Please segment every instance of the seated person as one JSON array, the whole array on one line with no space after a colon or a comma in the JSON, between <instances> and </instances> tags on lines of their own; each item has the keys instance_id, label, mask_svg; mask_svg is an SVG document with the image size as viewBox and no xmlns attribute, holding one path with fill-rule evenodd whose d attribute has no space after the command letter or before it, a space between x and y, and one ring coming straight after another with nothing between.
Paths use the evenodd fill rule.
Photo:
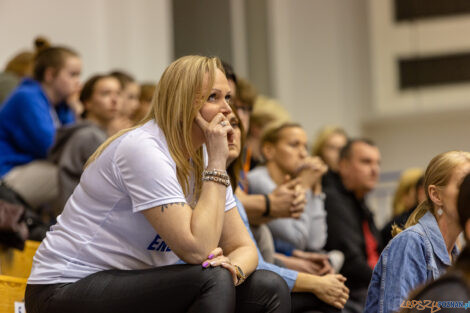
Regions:
<instances>
[{"instance_id":1,"label":"seated person","mask_svg":"<svg viewBox=\"0 0 470 313\"><path fill-rule=\"evenodd\" d=\"M280 276L268 271L255 271L258 258L256 249L236 209L230 182L225 170L229 144L233 139L233 130L226 117L230 112L230 90L219 59L199 56L187 56L174 61L164 72L157 86L151 114L136 127L108 139L90 158L80 181L61 214L36 253L25 296L26 309L29 313L84 312L114 313L119 312L253 312L289 312L291 304L287 286ZM180 259L188 264L175 264Z\"/></svg>"},{"instance_id":2,"label":"seated person","mask_svg":"<svg viewBox=\"0 0 470 313\"><path fill-rule=\"evenodd\" d=\"M93 153L108 137L108 128L110 124L117 115L120 94L121 90L119 81L115 77L108 75L95 75L88 80L84 85L80 94L80 100L84 107L83 120L71 126L60 128L57 133L57 138L55 143L50 152L49 158L59 166L59 197L57 205L59 212L63 209L67 200L79 182L85 164L88 159Z\"/></svg>"},{"instance_id":3,"label":"seated person","mask_svg":"<svg viewBox=\"0 0 470 313\"><path fill-rule=\"evenodd\" d=\"M151 106L151 102L156 88L155 84L149 83L145 83L140 85L139 105L132 115L132 120L134 124L137 124L149 114Z\"/></svg>"},{"instance_id":4,"label":"seated person","mask_svg":"<svg viewBox=\"0 0 470 313\"><path fill-rule=\"evenodd\" d=\"M270 231L265 224L274 218L283 217L299 217L303 210L303 205L292 206L293 202L302 203L305 196L303 193L296 193L288 188L286 183L280 185L270 193L266 195L258 194L247 194L248 187L247 186L246 175L250 168L250 157L251 153L249 147L244 146L243 155L245 161L241 170L241 178L235 193L244 206L249 217L251 228L263 256L268 262L274 262L278 261L275 257L274 245ZM256 90L248 81L238 78L229 64L223 62L225 73L231 89L233 103L244 127L245 134L248 134L252 113L257 96ZM260 129L262 123L258 123L255 128ZM267 209L269 209L269 214L265 214ZM312 266L314 264L306 264Z\"/></svg>"},{"instance_id":5,"label":"seated person","mask_svg":"<svg viewBox=\"0 0 470 313\"><path fill-rule=\"evenodd\" d=\"M57 169L49 163L41 160L45 159L49 150L53 144L57 128L63 125L71 123L75 120L74 112L65 103L66 98L77 91L80 83L81 61L76 52L68 48L62 47L46 47L37 53L34 63L33 75L34 79L25 79L15 90L5 103L0 112L0 177L14 190L24 198L28 204L35 208L56 198L58 193Z\"/></svg>"},{"instance_id":6,"label":"seated person","mask_svg":"<svg viewBox=\"0 0 470 313\"><path fill-rule=\"evenodd\" d=\"M326 195L325 206L327 213L328 235L325 248L327 251L337 249L344 253L344 264L339 272L347 278L346 285L350 290L350 297L346 306L346 310L354 312L362 312L367 295L367 289L372 275L372 271L379 258L381 247L379 231L375 225L373 215L367 206L365 198L368 193L375 188L379 178L380 168L380 153L378 148L370 141L366 139L351 139L340 152L339 171L340 181L335 185L331 185L324 189Z\"/></svg>"},{"instance_id":7,"label":"seated person","mask_svg":"<svg viewBox=\"0 0 470 313\"><path fill-rule=\"evenodd\" d=\"M382 242L385 247L392 238L392 227L396 225L401 228L403 228L407 220L419 203L425 200L423 170L419 168L411 168L404 171L401 175L393 199L392 207L393 209L393 218L381 229Z\"/></svg>"},{"instance_id":8,"label":"seated person","mask_svg":"<svg viewBox=\"0 0 470 313\"><path fill-rule=\"evenodd\" d=\"M348 290L344 285L345 278L341 275L336 274L331 274L323 276L314 275L295 271L277 266L267 262L266 263L258 249L258 269L263 269L272 271L279 274L286 282L291 292L292 312L336 312L343 308L348 298ZM240 170L242 166L242 158L240 155L243 145L244 140L243 131L243 126L234 108L233 112L226 117L233 127L233 142L229 146L228 167L227 171L230 177L232 188L236 187L239 179ZM253 237L251 233L246 212L241 202L235 197L240 215L247 229Z\"/></svg>"},{"instance_id":9,"label":"seated person","mask_svg":"<svg viewBox=\"0 0 470 313\"><path fill-rule=\"evenodd\" d=\"M293 192L293 197L297 194L304 194L306 203L298 202L293 203L294 210L297 206L306 206L298 218L281 218L273 219L267 224L275 241L281 241L290 244L298 251L321 251L325 245L327 232L326 227L326 213L324 209L324 196L321 188L321 178L327 168L319 158L309 157L306 148L307 139L304 130L297 124L287 123L268 127L261 139L261 148L266 162L266 166L259 166L249 172L247 176L250 193L267 195L280 185L289 181L285 187ZM291 267L290 260L278 255L287 267ZM301 270L306 269L294 268Z\"/></svg>"},{"instance_id":10,"label":"seated person","mask_svg":"<svg viewBox=\"0 0 470 313\"><path fill-rule=\"evenodd\" d=\"M320 130L313 144L311 155L314 156L318 156L323 160L328 167L328 171L322 178L322 184L323 188L327 188L330 185L334 185L338 184L339 178L338 170L339 164L339 157L341 149L344 147L348 140L346 132L342 128L334 126L326 126Z\"/></svg>"},{"instance_id":11,"label":"seated person","mask_svg":"<svg viewBox=\"0 0 470 313\"><path fill-rule=\"evenodd\" d=\"M470 245L467 244L463 251L461 252L457 261L443 276L412 293L409 300L421 300L421 304L426 300L435 305L440 301L449 301L447 304L454 302L465 305L459 308L441 304L439 312L445 313L456 312L466 312L467 307L465 306L470 298ZM463 230L468 243L470 240L470 175L467 175L460 186L457 203L457 208L460 226ZM403 308L407 308L401 312L418 312L420 308L408 300L399 306ZM436 308L434 312L438 311Z\"/></svg>"},{"instance_id":12,"label":"seated person","mask_svg":"<svg viewBox=\"0 0 470 313\"><path fill-rule=\"evenodd\" d=\"M394 230L396 235L383 251L373 273L368 292L365 312L395 312L400 308L400 304L407 298L410 291L429 280L436 279L446 271L456 257L458 252L455 243L462 230L459 223L456 204L458 188L463 179L470 171L470 153L459 151L450 151L438 155L433 158L426 169L424 179L424 187L427 198L415 210L409 218L402 232L397 226Z\"/></svg>"},{"instance_id":13,"label":"seated person","mask_svg":"<svg viewBox=\"0 0 470 313\"><path fill-rule=\"evenodd\" d=\"M131 75L125 72L121 71L113 71L110 75L114 77L120 81L121 87L122 92L121 93L119 109L117 116L111 123L109 127L110 133L112 135L119 131L123 129L129 128L135 125L136 121L134 119L135 114L139 107L139 102L140 86Z\"/></svg>"}]
</instances>

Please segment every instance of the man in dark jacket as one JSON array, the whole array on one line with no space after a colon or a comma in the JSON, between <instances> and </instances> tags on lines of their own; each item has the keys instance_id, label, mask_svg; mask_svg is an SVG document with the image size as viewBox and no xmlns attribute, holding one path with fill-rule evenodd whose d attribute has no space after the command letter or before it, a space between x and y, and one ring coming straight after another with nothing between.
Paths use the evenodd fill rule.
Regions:
<instances>
[{"instance_id":1,"label":"man in dark jacket","mask_svg":"<svg viewBox=\"0 0 470 313\"><path fill-rule=\"evenodd\" d=\"M325 190L326 196L326 203L328 234L326 249L331 250L335 249L344 252L345 260L341 272L347 279L346 285L351 289L350 298L346 310L354 312L362 312L373 269L380 255L381 248L380 235L375 225L372 214L365 202L365 196L374 189L379 179L380 167L380 153L378 149L371 141L364 139L355 139L349 141L341 151L339 169L340 180Z\"/></svg>"}]
</instances>

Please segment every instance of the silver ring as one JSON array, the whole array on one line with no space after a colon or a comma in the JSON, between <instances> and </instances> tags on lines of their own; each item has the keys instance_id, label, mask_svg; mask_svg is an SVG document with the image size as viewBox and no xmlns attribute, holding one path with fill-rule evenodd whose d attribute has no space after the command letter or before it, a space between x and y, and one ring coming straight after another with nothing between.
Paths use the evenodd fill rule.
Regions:
<instances>
[{"instance_id":1,"label":"silver ring","mask_svg":"<svg viewBox=\"0 0 470 313\"><path fill-rule=\"evenodd\" d=\"M226 121L222 121L220 122L221 126L226 126L227 124L227 122Z\"/></svg>"}]
</instances>

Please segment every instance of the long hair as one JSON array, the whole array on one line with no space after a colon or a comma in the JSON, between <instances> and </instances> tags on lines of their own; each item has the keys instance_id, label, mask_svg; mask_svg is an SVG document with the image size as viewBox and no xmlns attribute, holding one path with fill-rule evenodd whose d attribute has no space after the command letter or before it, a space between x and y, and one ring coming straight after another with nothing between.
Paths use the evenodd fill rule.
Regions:
<instances>
[{"instance_id":1,"label":"long hair","mask_svg":"<svg viewBox=\"0 0 470 313\"><path fill-rule=\"evenodd\" d=\"M321 129L319 131L312 146L311 155L315 156L319 156L320 158L324 160L323 151L324 148L328 140L332 135L337 134L342 135L346 138L348 138L347 134L346 134L345 130L340 127L336 126L330 126L325 126Z\"/></svg>"},{"instance_id":2,"label":"long hair","mask_svg":"<svg viewBox=\"0 0 470 313\"><path fill-rule=\"evenodd\" d=\"M404 201L404 197L414 188L416 188L417 183L423 175L423 170L419 168L409 168L402 172L398 184L397 188L395 192L392 204L393 212L393 216L397 216L401 214L406 211L412 209L406 207Z\"/></svg>"},{"instance_id":3,"label":"long hair","mask_svg":"<svg viewBox=\"0 0 470 313\"><path fill-rule=\"evenodd\" d=\"M232 110L239 122L239 127L241 132L240 153L236 159L231 162L227 169L227 174L229 175L232 188L233 192L235 192L238 183L240 179L240 173L243 168L243 151L245 144L246 135L245 130L235 107L231 103L230 106Z\"/></svg>"},{"instance_id":4,"label":"long hair","mask_svg":"<svg viewBox=\"0 0 470 313\"><path fill-rule=\"evenodd\" d=\"M404 229L412 226L418 223L419 219L427 213L428 211L435 215L435 207L429 195L429 186L434 185L442 188L448 185L449 182L454 171L457 167L470 161L470 153L462 151L447 151L449 152L442 153L434 157L430 162L425 172L424 179L424 187L426 198L423 202L420 203L410 216L405 224ZM392 236L395 236L403 230L396 225L392 225Z\"/></svg>"},{"instance_id":5,"label":"long hair","mask_svg":"<svg viewBox=\"0 0 470 313\"><path fill-rule=\"evenodd\" d=\"M193 56L186 56L178 59L169 65L162 75L157 85L149 113L139 124L131 128L123 130L111 137L99 147L86 163L85 167L95 160L112 141L129 131L134 129L151 120L155 120L165 136L169 151L176 164L177 178L186 197L190 194L189 177L194 173L194 199L198 198L202 185L201 179L204 166L203 159L202 147L194 151L191 133L196 114L203 105L209 94L215 79L216 69L223 70L220 60L215 57ZM203 82L207 78L207 84L204 90Z\"/></svg>"}]
</instances>

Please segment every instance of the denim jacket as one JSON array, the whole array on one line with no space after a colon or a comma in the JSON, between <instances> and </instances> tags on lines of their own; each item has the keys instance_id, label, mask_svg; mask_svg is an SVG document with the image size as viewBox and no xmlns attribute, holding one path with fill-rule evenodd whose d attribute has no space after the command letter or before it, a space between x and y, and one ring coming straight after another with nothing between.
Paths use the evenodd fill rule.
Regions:
<instances>
[{"instance_id":1,"label":"denim jacket","mask_svg":"<svg viewBox=\"0 0 470 313\"><path fill-rule=\"evenodd\" d=\"M378 262L374 269L371 281L369 285L368 294L364 313L390 313L398 311L403 300L407 299L410 291L429 280L434 280L444 273L451 263L444 240L434 216L429 211L421 218L417 224L405 230L395 237L387 246L382 253ZM453 257L457 256L458 252L455 246L452 252Z\"/></svg>"}]
</instances>

